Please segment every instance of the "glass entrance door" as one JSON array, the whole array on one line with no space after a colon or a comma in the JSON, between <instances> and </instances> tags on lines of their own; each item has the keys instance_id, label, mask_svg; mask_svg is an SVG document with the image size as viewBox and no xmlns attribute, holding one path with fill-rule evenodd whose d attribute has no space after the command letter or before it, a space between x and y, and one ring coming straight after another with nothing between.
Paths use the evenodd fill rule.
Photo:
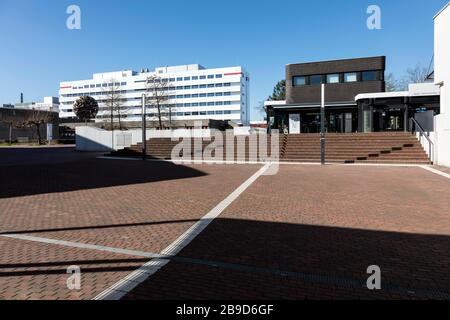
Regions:
<instances>
[{"instance_id":1,"label":"glass entrance door","mask_svg":"<svg viewBox=\"0 0 450 320\"><path fill-rule=\"evenodd\" d=\"M370 106L365 106L363 109L363 132L368 133L373 132L373 108Z\"/></svg>"},{"instance_id":2,"label":"glass entrance door","mask_svg":"<svg viewBox=\"0 0 450 320\"><path fill-rule=\"evenodd\" d=\"M404 119L405 115L404 110L400 109L392 109L376 110L373 114L373 127L375 132L404 131L404 127L405 123Z\"/></svg>"}]
</instances>

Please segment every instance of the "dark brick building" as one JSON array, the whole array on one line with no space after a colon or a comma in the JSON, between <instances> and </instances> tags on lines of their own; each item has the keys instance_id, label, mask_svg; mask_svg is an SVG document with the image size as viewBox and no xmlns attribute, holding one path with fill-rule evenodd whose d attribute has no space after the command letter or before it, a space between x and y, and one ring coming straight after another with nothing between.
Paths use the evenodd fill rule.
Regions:
<instances>
[{"instance_id":1,"label":"dark brick building","mask_svg":"<svg viewBox=\"0 0 450 320\"><path fill-rule=\"evenodd\" d=\"M301 133L319 132L320 123L321 84L325 83L326 89L325 99L326 103L326 124L328 132L353 132L358 131L358 106L354 98L359 94L366 93L377 93L385 91L384 75L386 62L385 56L375 57L329 61L293 64L286 65L286 103L266 103L268 111L268 119L272 119L271 127L283 130L288 128L292 130L292 122L297 122Z\"/></svg>"}]
</instances>

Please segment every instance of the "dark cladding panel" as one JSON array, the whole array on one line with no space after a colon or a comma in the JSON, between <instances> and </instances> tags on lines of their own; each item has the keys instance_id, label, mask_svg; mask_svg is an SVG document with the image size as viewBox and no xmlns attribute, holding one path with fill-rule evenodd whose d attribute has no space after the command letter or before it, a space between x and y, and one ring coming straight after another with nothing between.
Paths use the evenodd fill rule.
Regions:
<instances>
[{"instance_id":1,"label":"dark cladding panel","mask_svg":"<svg viewBox=\"0 0 450 320\"><path fill-rule=\"evenodd\" d=\"M326 98L327 102L341 102L354 101L355 96L362 93L385 92L384 74L385 66L385 57L374 57L372 58L365 58L342 60L319 62L296 64L291 64L286 66L286 96L287 104L306 103L318 103L320 100L320 85L311 85L309 81L305 86L294 86L293 81L294 77L303 76L307 76L318 75L323 75L325 81L327 75L331 75L340 74L340 83L327 84ZM361 81L362 72L366 71L379 71L379 78L375 81ZM350 73L355 71L358 75L358 82L344 82L344 73Z\"/></svg>"},{"instance_id":2,"label":"dark cladding panel","mask_svg":"<svg viewBox=\"0 0 450 320\"><path fill-rule=\"evenodd\" d=\"M288 77L296 75L303 75L324 74L339 73L357 71L381 70L385 70L385 57L375 57L371 58L364 58L340 60L317 62L293 64L286 65L286 73Z\"/></svg>"}]
</instances>

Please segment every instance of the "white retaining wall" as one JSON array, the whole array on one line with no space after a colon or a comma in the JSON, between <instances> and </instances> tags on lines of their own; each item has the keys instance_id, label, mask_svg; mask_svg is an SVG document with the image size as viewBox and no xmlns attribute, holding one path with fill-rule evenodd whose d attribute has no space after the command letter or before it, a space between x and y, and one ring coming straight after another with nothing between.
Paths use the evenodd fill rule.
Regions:
<instances>
[{"instance_id":1,"label":"white retaining wall","mask_svg":"<svg viewBox=\"0 0 450 320\"><path fill-rule=\"evenodd\" d=\"M76 128L76 150L79 151L100 151L98 152L117 150L123 149L142 142L142 129L135 129L123 131L115 130L112 132L95 127L85 126L80 126ZM206 129L198 129L190 130L186 129L166 130L160 130L150 129L146 131L147 139L158 138L180 138L184 137L209 138L211 135L211 131Z\"/></svg>"},{"instance_id":2,"label":"white retaining wall","mask_svg":"<svg viewBox=\"0 0 450 320\"><path fill-rule=\"evenodd\" d=\"M435 18L435 42L434 53L435 75L435 84L440 85L440 115L435 117L436 123L436 146L437 164L450 167L450 2Z\"/></svg>"},{"instance_id":3,"label":"white retaining wall","mask_svg":"<svg viewBox=\"0 0 450 320\"><path fill-rule=\"evenodd\" d=\"M435 117L436 124L435 141L435 151L436 159L435 163L439 165L450 167L450 114L442 114Z\"/></svg>"}]
</instances>

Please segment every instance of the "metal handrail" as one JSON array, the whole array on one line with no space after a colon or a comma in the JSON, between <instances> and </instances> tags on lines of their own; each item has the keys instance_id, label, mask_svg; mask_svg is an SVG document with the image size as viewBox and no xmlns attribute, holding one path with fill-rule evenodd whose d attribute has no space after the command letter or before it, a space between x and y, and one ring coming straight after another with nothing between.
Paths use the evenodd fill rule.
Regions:
<instances>
[{"instance_id":1,"label":"metal handrail","mask_svg":"<svg viewBox=\"0 0 450 320\"><path fill-rule=\"evenodd\" d=\"M419 124L417 120L413 118L410 118L410 119L414 125L414 129L412 129L412 133L413 133L417 132L416 128L420 129L419 130L420 137L425 136L426 140L427 139L429 146L429 156L431 161L434 162L434 144L430 137L429 138L429 134L426 133L423 127Z\"/></svg>"}]
</instances>

